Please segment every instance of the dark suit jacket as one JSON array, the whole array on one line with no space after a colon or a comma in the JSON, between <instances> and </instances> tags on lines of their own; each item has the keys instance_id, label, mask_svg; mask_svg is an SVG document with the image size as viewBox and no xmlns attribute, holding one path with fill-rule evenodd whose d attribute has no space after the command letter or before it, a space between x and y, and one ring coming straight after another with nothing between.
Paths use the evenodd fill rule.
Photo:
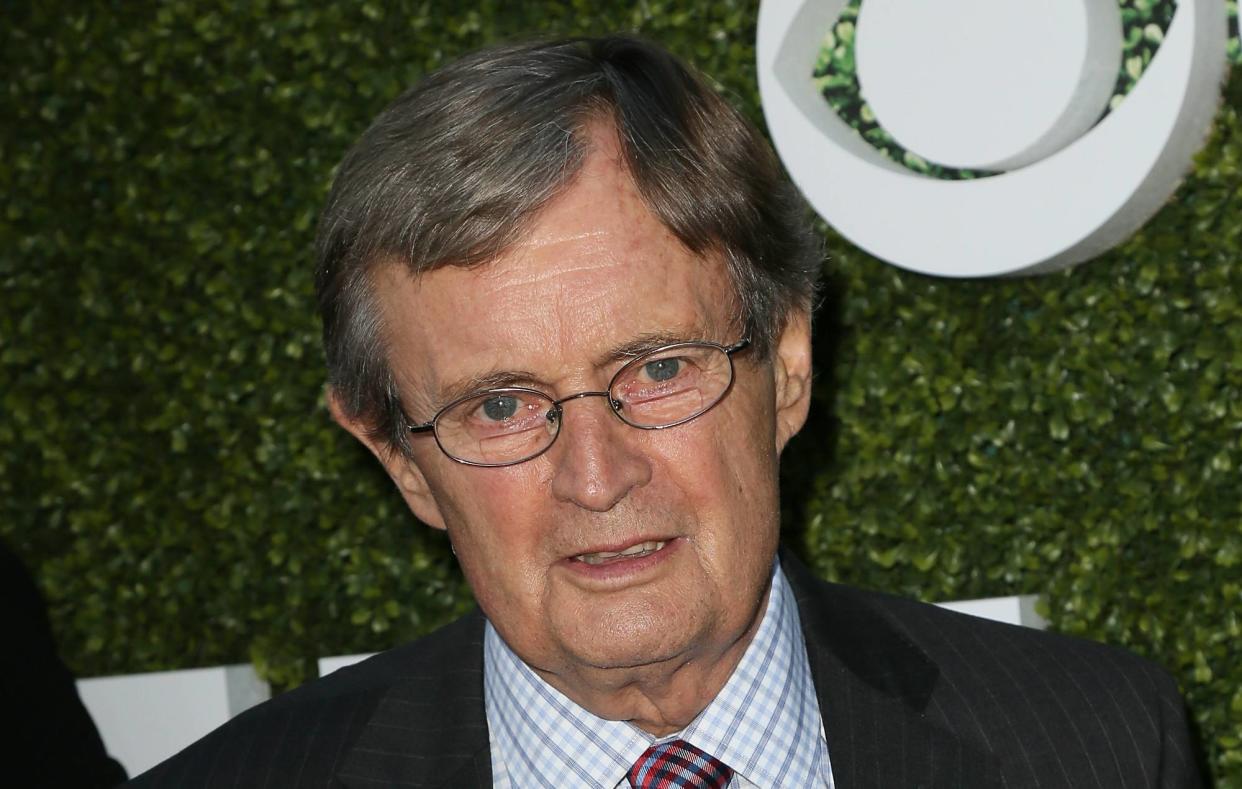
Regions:
<instances>
[{"instance_id":1,"label":"dark suit jacket","mask_svg":"<svg viewBox=\"0 0 1242 789\"><path fill-rule=\"evenodd\" d=\"M1180 696L1172 680L1159 668L1126 652L1090 642L974 618L912 601L821 582L787 553L781 561L797 599L837 787L1156 787L1198 787L1199 783ZM483 699L482 616L476 612L429 636L334 673L248 711L134 782L138 787L225 787L346 786L487 787L491 782L489 741Z\"/></svg>"}]
</instances>

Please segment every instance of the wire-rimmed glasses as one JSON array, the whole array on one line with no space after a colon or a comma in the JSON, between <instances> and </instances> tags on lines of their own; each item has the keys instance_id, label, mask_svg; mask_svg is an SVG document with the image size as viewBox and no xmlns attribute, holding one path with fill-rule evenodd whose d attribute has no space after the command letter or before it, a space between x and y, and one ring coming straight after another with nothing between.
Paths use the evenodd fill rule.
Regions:
<instances>
[{"instance_id":1,"label":"wire-rimmed glasses","mask_svg":"<svg viewBox=\"0 0 1242 789\"><path fill-rule=\"evenodd\" d=\"M451 459L467 465L489 467L507 466L530 460L548 450L559 436L564 419L563 406L568 401L590 397L603 397L617 417L630 426L646 430L659 430L683 424L705 413L721 401L730 388L734 377L732 355L750 346L749 337L727 347L711 342L683 342L663 346L636 356L617 371L605 391L584 391L556 399L541 391L523 387L497 388L471 394L443 406L429 422L407 426L412 433L433 433L440 449Z\"/></svg>"}]
</instances>

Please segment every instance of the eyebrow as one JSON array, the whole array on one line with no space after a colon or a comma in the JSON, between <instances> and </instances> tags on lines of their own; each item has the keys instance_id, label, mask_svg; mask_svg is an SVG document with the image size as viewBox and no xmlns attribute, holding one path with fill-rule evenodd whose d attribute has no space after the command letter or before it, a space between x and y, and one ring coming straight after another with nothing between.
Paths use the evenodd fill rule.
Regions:
<instances>
[{"instance_id":1,"label":"eyebrow","mask_svg":"<svg viewBox=\"0 0 1242 789\"><path fill-rule=\"evenodd\" d=\"M502 370L472 376L454 382L439 392L435 407L437 411L450 403L473 394L493 389L515 387L539 388L539 379L533 372L518 370Z\"/></svg>"},{"instance_id":2,"label":"eyebrow","mask_svg":"<svg viewBox=\"0 0 1242 789\"><path fill-rule=\"evenodd\" d=\"M707 336L696 327L689 335L683 332L660 331L641 334L608 352L596 362L596 367L602 367L615 362L629 359L664 346L685 342L702 341Z\"/></svg>"}]
</instances>

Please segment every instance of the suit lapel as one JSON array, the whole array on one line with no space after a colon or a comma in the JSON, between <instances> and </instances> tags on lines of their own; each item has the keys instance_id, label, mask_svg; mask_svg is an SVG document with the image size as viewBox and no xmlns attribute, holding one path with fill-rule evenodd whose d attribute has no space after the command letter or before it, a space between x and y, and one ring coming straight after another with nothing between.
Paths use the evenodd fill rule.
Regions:
<instances>
[{"instance_id":1,"label":"suit lapel","mask_svg":"<svg viewBox=\"0 0 1242 789\"><path fill-rule=\"evenodd\" d=\"M939 668L909 640L860 591L821 582L788 551L781 552L781 563L797 600L811 668L826 732L834 780L838 789L861 787L968 787L1001 785L996 761L929 720L926 712L939 678Z\"/></svg>"},{"instance_id":2,"label":"suit lapel","mask_svg":"<svg viewBox=\"0 0 1242 789\"><path fill-rule=\"evenodd\" d=\"M410 660L404 675L381 695L337 776L348 787L406 786L423 787L491 787L490 749L483 696L483 616L477 611L428 638L427 649Z\"/></svg>"}]
</instances>

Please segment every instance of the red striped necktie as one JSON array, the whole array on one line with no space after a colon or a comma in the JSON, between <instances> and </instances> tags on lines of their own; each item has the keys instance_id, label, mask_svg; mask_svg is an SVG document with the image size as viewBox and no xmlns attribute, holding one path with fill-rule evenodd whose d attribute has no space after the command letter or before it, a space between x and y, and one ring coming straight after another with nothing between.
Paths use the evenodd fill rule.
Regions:
<instances>
[{"instance_id":1,"label":"red striped necktie","mask_svg":"<svg viewBox=\"0 0 1242 789\"><path fill-rule=\"evenodd\" d=\"M728 786L733 774L732 770L721 762L682 740L673 740L650 747L632 766L627 777L634 789L723 789Z\"/></svg>"}]
</instances>

